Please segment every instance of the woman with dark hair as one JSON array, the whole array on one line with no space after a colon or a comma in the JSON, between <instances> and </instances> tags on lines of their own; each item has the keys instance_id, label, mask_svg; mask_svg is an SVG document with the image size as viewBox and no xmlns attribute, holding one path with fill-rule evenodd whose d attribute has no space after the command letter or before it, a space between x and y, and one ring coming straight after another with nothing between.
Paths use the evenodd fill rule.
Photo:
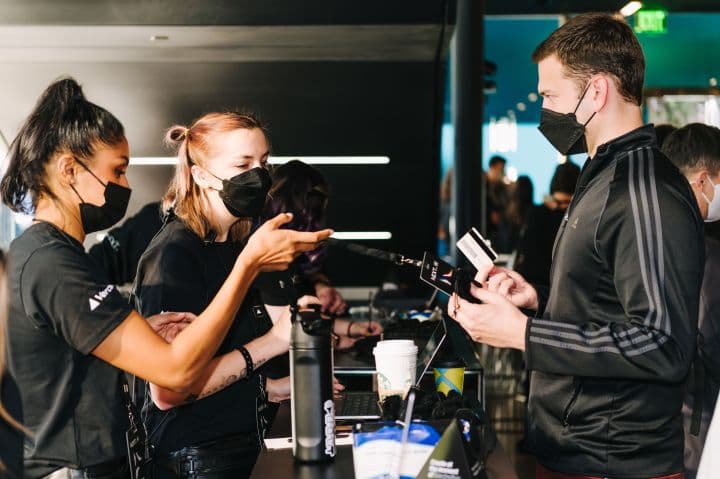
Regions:
<instances>
[{"instance_id":1,"label":"woman with dark hair","mask_svg":"<svg viewBox=\"0 0 720 479\"><path fill-rule=\"evenodd\" d=\"M273 185L270 191L263 216L267 219L279 214L288 212L293 214L293 220L285 226L300 231L313 231L324 226L326 219L326 213L330 192L329 186L321 173L310 165L297 160L292 160L287 163L275 168L273 172ZM294 276L295 287L302 294L312 295L318 298L322 307L322 312L334 316L342 315L347 309L346 303L323 270L327 252L327 245L321 245L317 250L301 254L291 265L287 271L260 275L256 282L267 304L284 305L289 303L288 293L277 285L290 283L290 276ZM383 330L378 322L354 321L335 319L334 331L338 340L337 349L345 349L351 347L357 339L367 336L380 334Z\"/></svg>"},{"instance_id":2,"label":"woman with dark hair","mask_svg":"<svg viewBox=\"0 0 720 479\"><path fill-rule=\"evenodd\" d=\"M275 168L273 172L273 182L264 211L264 218L270 218L278 214L288 212L293 213L293 220L285 226L300 231L313 231L325 224L329 192L329 187L321 173L312 167L298 160L292 160L285 164ZM323 312L342 313L347 306L341 295L331 286L327 277L321 270L326 255L327 247L323 245L314 251L303 254L296 259L294 264L303 281L304 291L317 297L321 300Z\"/></svg>"},{"instance_id":3,"label":"woman with dark hair","mask_svg":"<svg viewBox=\"0 0 720 479\"><path fill-rule=\"evenodd\" d=\"M110 112L88 101L76 81L64 78L48 86L10 146L7 170L0 185L3 201L14 211L34 212L34 223L10 244L8 278L10 286L8 329L9 370L17 382L23 405L23 421L33 435L25 440L25 477L66 477L127 478L129 473L125 434L132 434L129 404L124 397L124 370L175 391L188 391L201 375L219 347L252 281L260 271L284 269L297 253L316 248L316 242L328 236L331 232L309 233L278 229L292 216L280 216L259 227L235 261L226 281L206 308L170 344L152 330L188 319L183 313L167 313L146 320L128 304L82 248L86 234L110 227L124 216L130 195L126 175L129 159L129 149L122 124ZM287 342L287 325L274 327L277 343Z\"/></svg>"}]
</instances>

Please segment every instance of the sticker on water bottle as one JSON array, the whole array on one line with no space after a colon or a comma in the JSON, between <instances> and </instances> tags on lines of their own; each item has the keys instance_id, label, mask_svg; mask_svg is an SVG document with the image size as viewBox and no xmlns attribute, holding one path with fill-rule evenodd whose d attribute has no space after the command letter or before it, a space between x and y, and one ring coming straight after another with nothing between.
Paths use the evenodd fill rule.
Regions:
<instances>
[{"instance_id":1,"label":"sticker on water bottle","mask_svg":"<svg viewBox=\"0 0 720 479\"><path fill-rule=\"evenodd\" d=\"M325 455L332 457L336 456L335 437L335 419L334 404L333 400L325 400L323 407L324 411L325 437Z\"/></svg>"}]
</instances>

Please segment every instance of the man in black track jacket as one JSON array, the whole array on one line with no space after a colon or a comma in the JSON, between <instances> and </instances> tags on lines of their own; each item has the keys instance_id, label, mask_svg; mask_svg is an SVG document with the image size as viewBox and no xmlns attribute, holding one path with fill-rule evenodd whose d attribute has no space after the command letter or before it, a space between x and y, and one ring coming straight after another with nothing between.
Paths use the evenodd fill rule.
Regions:
<instances>
[{"instance_id":1,"label":"man in black track jacket","mask_svg":"<svg viewBox=\"0 0 720 479\"><path fill-rule=\"evenodd\" d=\"M539 91L543 97L540 130L562 154L589 153L570 206L556 238L549 290L529 285L518 273L498 268L481 272L477 279L485 282L485 289L473 288L473 294L485 304L473 304L453 296L448 311L475 340L499 347L513 347L526 351L531 377L528 436L539 461L537 477L681 478L683 469L683 435L681 413L684 380L693 359L704 254L702 218L687 180L659 150L652 125L643 126L640 108L644 75L644 58L639 44L627 23L602 13L576 16L546 39L532 55L539 68ZM530 318L517 308L536 309L537 315Z\"/></svg>"}]
</instances>

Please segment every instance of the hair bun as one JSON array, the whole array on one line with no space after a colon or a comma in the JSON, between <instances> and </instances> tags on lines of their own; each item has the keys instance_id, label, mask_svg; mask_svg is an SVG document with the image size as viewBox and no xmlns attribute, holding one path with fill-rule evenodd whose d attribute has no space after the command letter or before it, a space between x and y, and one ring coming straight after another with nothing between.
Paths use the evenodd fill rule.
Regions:
<instances>
[{"instance_id":1,"label":"hair bun","mask_svg":"<svg viewBox=\"0 0 720 479\"><path fill-rule=\"evenodd\" d=\"M165 142L169 145L176 145L182 142L187 138L189 130L187 127L180 125L176 125L169 128L167 132L165 138Z\"/></svg>"}]
</instances>

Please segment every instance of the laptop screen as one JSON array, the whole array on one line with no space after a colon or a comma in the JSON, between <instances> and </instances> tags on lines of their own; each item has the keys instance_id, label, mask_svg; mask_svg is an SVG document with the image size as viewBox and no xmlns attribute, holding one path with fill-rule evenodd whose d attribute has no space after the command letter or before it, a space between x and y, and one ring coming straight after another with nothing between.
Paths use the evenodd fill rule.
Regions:
<instances>
[{"instance_id":1,"label":"laptop screen","mask_svg":"<svg viewBox=\"0 0 720 479\"><path fill-rule=\"evenodd\" d=\"M441 317L432 334L422 350L418 354L415 385L419 386L420 382L425 374L444 341L447 333L444 317Z\"/></svg>"}]
</instances>

